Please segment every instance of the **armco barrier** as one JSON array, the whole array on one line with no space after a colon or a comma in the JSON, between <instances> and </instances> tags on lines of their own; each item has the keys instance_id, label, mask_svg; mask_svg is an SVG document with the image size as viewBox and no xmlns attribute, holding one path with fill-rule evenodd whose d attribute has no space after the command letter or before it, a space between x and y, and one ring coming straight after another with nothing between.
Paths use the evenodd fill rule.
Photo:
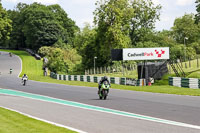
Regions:
<instances>
[{"instance_id":1,"label":"armco barrier","mask_svg":"<svg viewBox=\"0 0 200 133\"><path fill-rule=\"evenodd\" d=\"M115 84L118 84L119 86L120 82L120 78L119 77L115 77Z\"/></svg>"},{"instance_id":2,"label":"armco barrier","mask_svg":"<svg viewBox=\"0 0 200 133\"><path fill-rule=\"evenodd\" d=\"M66 75L63 75L63 80L66 80Z\"/></svg>"},{"instance_id":3,"label":"armco barrier","mask_svg":"<svg viewBox=\"0 0 200 133\"><path fill-rule=\"evenodd\" d=\"M90 82L94 82L94 76L90 76Z\"/></svg>"},{"instance_id":4,"label":"armco barrier","mask_svg":"<svg viewBox=\"0 0 200 133\"><path fill-rule=\"evenodd\" d=\"M50 73L50 77L51 77L58 80L74 81L90 82L98 83L103 77L99 76L82 75L66 75L56 74L52 72ZM124 78L116 77L108 77L109 81L110 79L111 84L127 85L138 86L144 86L146 84L144 79L137 80L135 79L128 78L122 77Z\"/></svg>"},{"instance_id":5,"label":"armco barrier","mask_svg":"<svg viewBox=\"0 0 200 133\"><path fill-rule=\"evenodd\" d=\"M189 79L187 78L181 78L181 87L189 88Z\"/></svg>"},{"instance_id":6,"label":"armco barrier","mask_svg":"<svg viewBox=\"0 0 200 133\"><path fill-rule=\"evenodd\" d=\"M199 87L200 89L200 78L198 81Z\"/></svg>"},{"instance_id":7,"label":"armco barrier","mask_svg":"<svg viewBox=\"0 0 200 133\"><path fill-rule=\"evenodd\" d=\"M71 75L68 75L68 80L71 81Z\"/></svg>"},{"instance_id":8,"label":"armco barrier","mask_svg":"<svg viewBox=\"0 0 200 133\"><path fill-rule=\"evenodd\" d=\"M55 73L51 72L50 75L50 77L54 78L52 79L57 79L57 75Z\"/></svg>"},{"instance_id":9,"label":"armco barrier","mask_svg":"<svg viewBox=\"0 0 200 133\"><path fill-rule=\"evenodd\" d=\"M80 81L84 81L83 75L80 76Z\"/></svg>"},{"instance_id":10,"label":"armco barrier","mask_svg":"<svg viewBox=\"0 0 200 133\"><path fill-rule=\"evenodd\" d=\"M168 81L169 85L173 86L173 78L171 77L169 77Z\"/></svg>"},{"instance_id":11,"label":"armco barrier","mask_svg":"<svg viewBox=\"0 0 200 133\"><path fill-rule=\"evenodd\" d=\"M97 83L98 83L98 77L94 76L94 82Z\"/></svg>"},{"instance_id":12,"label":"armco barrier","mask_svg":"<svg viewBox=\"0 0 200 133\"><path fill-rule=\"evenodd\" d=\"M114 77L110 77L110 82L113 84L115 84L115 78Z\"/></svg>"},{"instance_id":13,"label":"armco barrier","mask_svg":"<svg viewBox=\"0 0 200 133\"><path fill-rule=\"evenodd\" d=\"M199 89L200 87L200 78L198 82L199 84Z\"/></svg>"},{"instance_id":14,"label":"armco barrier","mask_svg":"<svg viewBox=\"0 0 200 133\"><path fill-rule=\"evenodd\" d=\"M126 78L121 78L120 83L122 85L126 85Z\"/></svg>"},{"instance_id":15,"label":"armco barrier","mask_svg":"<svg viewBox=\"0 0 200 133\"><path fill-rule=\"evenodd\" d=\"M193 89L197 88L200 88L199 85L199 79L191 78L189 80L189 88L195 88Z\"/></svg>"},{"instance_id":16,"label":"armco barrier","mask_svg":"<svg viewBox=\"0 0 200 133\"><path fill-rule=\"evenodd\" d=\"M187 78L175 77L170 77L168 78L169 84L169 85L174 86L187 88L198 89L200 88L200 79L191 78Z\"/></svg>"},{"instance_id":17,"label":"armco barrier","mask_svg":"<svg viewBox=\"0 0 200 133\"><path fill-rule=\"evenodd\" d=\"M90 82L90 76L87 76L87 82Z\"/></svg>"},{"instance_id":18,"label":"armco barrier","mask_svg":"<svg viewBox=\"0 0 200 133\"><path fill-rule=\"evenodd\" d=\"M74 81L79 81L77 79L77 75L74 76Z\"/></svg>"}]
</instances>

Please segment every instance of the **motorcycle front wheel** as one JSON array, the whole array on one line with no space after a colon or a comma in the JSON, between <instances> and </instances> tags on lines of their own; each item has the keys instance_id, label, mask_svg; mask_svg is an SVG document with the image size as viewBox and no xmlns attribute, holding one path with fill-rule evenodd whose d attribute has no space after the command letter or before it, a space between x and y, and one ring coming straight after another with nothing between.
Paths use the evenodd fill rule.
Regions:
<instances>
[{"instance_id":1,"label":"motorcycle front wheel","mask_svg":"<svg viewBox=\"0 0 200 133\"><path fill-rule=\"evenodd\" d=\"M109 91L104 91L103 97L104 95L104 100L106 100L108 92Z\"/></svg>"}]
</instances>

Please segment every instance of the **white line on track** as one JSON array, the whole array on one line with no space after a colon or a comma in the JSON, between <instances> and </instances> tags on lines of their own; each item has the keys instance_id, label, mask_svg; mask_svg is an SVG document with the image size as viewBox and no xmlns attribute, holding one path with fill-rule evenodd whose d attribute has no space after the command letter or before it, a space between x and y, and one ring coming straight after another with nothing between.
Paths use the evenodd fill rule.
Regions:
<instances>
[{"instance_id":1,"label":"white line on track","mask_svg":"<svg viewBox=\"0 0 200 133\"><path fill-rule=\"evenodd\" d=\"M53 122L49 121L36 117L30 115L16 110L2 106L0 104L0 107L5 108L5 109L13 111L28 117L38 120L48 123L54 125L65 128L71 130L81 133L88 133L83 131L82 131L78 129L77 129L67 126Z\"/></svg>"},{"instance_id":2,"label":"white line on track","mask_svg":"<svg viewBox=\"0 0 200 133\"><path fill-rule=\"evenodd\" d=\"M27 93L25 94L35 95L52 99L56 100L60 100L70 102L77 104L85 105L91 107L89 106L96 108L100 108L98 109L94 109L86 107L77 106L72 104L66 104L58 102L52 101L42 99L32 98L34 97L18 96L21 97L37 100L42 101L53 103L54 103L62 105L76 107L89 110L101 112L108 113L121 116L131 117L133 118L145 120L155 122L166 124L177 126L185 127L190 128L196 129L200 129L200 126L196 125L189 124L175 121L168 120L154 117L142 115L128 112L116 110L102 107L86 104L72 101L60 99L47 96L37 94L29 93L21 91L17 91L15 92ZM4 94L7 95L13 95L11 94ZM6 89L4 90L8 90L10 89ZM13 91L12 89L11 91Z\"/></svg>"}]
</instances>

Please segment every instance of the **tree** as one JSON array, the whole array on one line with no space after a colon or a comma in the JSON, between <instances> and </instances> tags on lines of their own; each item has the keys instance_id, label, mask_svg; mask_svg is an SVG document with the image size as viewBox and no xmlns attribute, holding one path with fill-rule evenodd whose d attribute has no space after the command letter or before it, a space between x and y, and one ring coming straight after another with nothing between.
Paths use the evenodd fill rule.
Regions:
<instances>
[{"instance_id":1,"label":"tree","mask_svg":"<svg viewBox=\"0 0 200 133\"><path fill-rule=\"evenodd\" d=\"M40 48L38 52L42 57L46 57L48 60L47 66L50 70L51 71L57 73L63 73L74 74L76 72L81 70L81 68L79 68L82 60L81 56L78 54L76 50L72 48L68 45L68 47L62 48L57 47L53 47L45 46ZM56 43L55 46L58 46Z\"/></svg>"},{"instance_id":2,"label":"tree","mask_svg":"<svg viewBox=\"0 0 200 133\"><path fill-rule=\"evenodd\" d=\"M94 18L94 22L97 26L97 38L96 42L98 55L100 59L101 64L104 65L108 63L110 58L110 53L111 49L116 48L124 48L129 46L130 44L129 32L130 26L130 21L134 14L134 10L133 9L130 5L130 0L100 0L102 1L97 1L96 5L98 6L94 12L95 17Z\"/></svg>"},{"instance_id":3,"label":"tree","mask_svg":"<svg viewBox=\"0 0 200 133\"><path fill-rule=\"evenodd\" d=\"M80 55L82 56L82 61L84 69L88 69L92 67L93 67L93 58L96 56L100 56L97 53L96 37L97 35L96 28L92 28L88 23L85 23L85 26L82 31L81 31L76 34L75 43L75 47Z\"/></svg>"},{"instance_id":4,"label":"tree","mask_svg":"<svg viewBox=\"0 0 200 133\"><path fill-rule=\"evenodd\" d=\"M38 49L42 46L50 46L54 44L60 38L58 37L62 37L63 29L59 24L54 18L54 14L50 11L48 9L45 5L43 5L36 3L34 3L29 6L29 7L24 10L23 10L21 14L25 17L25 22L22 30L26 38L26 43L28 47L34 49Z\"/></svg>"},{"instance_id":5,"label":"tree","mask_svg":"<svg viewBox=\"0 0 200 133\"><path fill-rule=\"evenodd\" d=\"M179 18L176 18L174 22L174 26L172 28L173 33L174 37L175 40L179 43L185 44L184 43L184 38L187 37L188 39L186 43L186 45L190 45L189 44L194 42L198 40L199 40L200 36L199 31L200 33L200 24L195 24L194 14L185 14L185 15Z\"/></svg>"},{"instance_id":6,"label":"tree","mask_svg":"<svg viewBox=\"0 0 200 133\"><path fill-rule=\"evenodd\" d=\"M5 41L9 39L9 36L12 29L12 25L11 24L12 22L8 17L7 11L4 9L3 8L0 0L0 42L2 46L5 42Z\"/></svg>"},{"instance_id":7,"label":"tree","mask_svg":"<svg viewBox=\"0 0 200 133\"><path fill-rule=\"evenodd\" d=\"M65 30L65 36L61 39L65 42L63 43L67 43L74 46L74 42L75 34L78 30L79 32L79 27L77 26L76 25L74 21L70 18L69 18L67 13L57 4L53 5L48 6L48 7L51 11L52 13L53 11L54 15L54 16L59 23Z\"/></svg>"},{"instance_id":8,"label":"tree","mask_svg":"<svg viewBox=\"0 0 200 133\"><path fill-rule=\"evenodd\" d=\"M26 47L31 48L37 50L41 47L44 46L51 46L59 40L65 43L66 44L73 45L73 41L75 32L79 29L78 28L75 24L75 22L70 19L65 11L58 5L54 5L46 6L38 3L34 3L29 5L21 3L20 2L17 6L16 11L10 11L10 15L13 19L14 22L13 27L15 28L12 33L13 37L12 38L12 42L16 42L17 43L19 47ZM14 16L12 15L16 15L16 17Z\"/></svg>"},{"instance_id":9,"label":"tree","mask_svg":"<svg viewBox=\"0 0 200 133\"><path fill-rule=\"evenodd\" d=\"M108 64L110 59L110 50L115 48L119 48L134 47L136 46L138 42L148 42L148 40L146 40L145 36L154 29L156 20L160 19L159 18L161 6L160 5L156 6L154 6L153 2L150 0L101 0L96 3L98 7L95 11L94 13L95 17L94 16L94 21L97 26L97 32L96 45L95 43L97 50L99 56L103 53L104 53L100 58L101 64Z\"/></svg>"},{"instance_id":10,"label":"tree","mask_svg":"<svg viewBox=\"0 0 200 133\"><path fill-rule=\"evenodd\" d=\"M17 49L22 48L26 48L26 43L25 45L26 36L25 38L24 34L22 30L25 22L25 17L21 15L21 12L27 8L28 8L29 5L28 5L24 3L18 3L16 7L16 9L12 10L8 10L8 13L9 17L12 21L12 25L13 29L10 36L11 37L8 43L10 47L16 48Z\"/></svg>"},{"instance_id":11,"label":"tree","mask_svg":"<svg viewBox=\"0 0 200 133\"><path fill-rule=\"evenodd\" d=\"M192 43L191 46L192 47L195 49L196 53L196 54L200 54L200 39L199 41Z\"/></svg>"},{"instance_id":12,"label":"tree","mask_svg":"<svg viewBox=\"0 0 200 133\"><path fill-rule=\"evenodd\" d=\"M196 3L197 4L196 7L197 14L195 15L195 19L196 21L194 22L199 23L200 21L200 0L196 0L195 4Z\"/></svg>"},{"instance_id":13,"label":"tree","mask_svg":"<svg viewBox=\"0 0 200 133\"><path fill-rule=\"evenodd\" d=\"M39 53L48 58L48 60L47 67L48 67L50 71L57 73L66 73L68 69L68 66L64 60L64 53L60 48L56 48L44 46L45 47L41 47L39 50Z\"/></svg>"},{"instance_id":14,"label":"tree","mask_svg":"<svg viewBox=\"0 0 200 133\"><path fill-rule=\"evenodd\" d=\"M132 46L135 46L137 42L144 41L148 41L143 37L145 36L155 28L155 23L158 19L159 20L161 5L154 6L152 0L133 0L131 3L131 5L134 10L134 17L132 17L131 22L130 35Z\"/></svg>"}]
</instances>

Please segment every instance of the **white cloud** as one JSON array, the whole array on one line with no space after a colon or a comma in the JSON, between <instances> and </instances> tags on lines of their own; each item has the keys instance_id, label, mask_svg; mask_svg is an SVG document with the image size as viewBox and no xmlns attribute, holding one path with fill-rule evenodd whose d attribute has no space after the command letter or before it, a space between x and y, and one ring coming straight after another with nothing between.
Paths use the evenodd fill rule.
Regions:
<instances>
[{"instance_id":1,"label":"white cloud","mask_svg":"<svg viewBox=\"0 0 200 133\"><path fill-rule=\"evenodd\" d=\"M192 4L196 1L194 0L176 0L176 4L179 6L187 6Z\"/></svg>"},{"instance_id":2,"label":"white cloud","mask_svg":"<svg viewBox=\"0 0 200 133\"><path fill-rule=\"evenodd\" d=\"M13 3L16 3L18 1L16 0L5 0L5 1Z\"/></svg>"},{"instance_id":3,"label":"white cloud","mask_svg":"<svg viewBox=\"0 0 200 133\"><path fill-rule=\"evenodd\" d=\"M93 27L93 18L85 18L81 19L77 19L77 25L79 25L81 29L82 28L85 26L85 23L89 23L91 27L92 25Z\"/></svg>"},{"instance_id":4,"label":"white cloud","mask_svg":"<svg viewBox=\"0 0 200 133\"><path fill-rule=\"evenodd\" d=\"M95 3L97 1L95 0L72 0L71 2L75 4L86 4Z\"/></svg>"}]
</instances>

